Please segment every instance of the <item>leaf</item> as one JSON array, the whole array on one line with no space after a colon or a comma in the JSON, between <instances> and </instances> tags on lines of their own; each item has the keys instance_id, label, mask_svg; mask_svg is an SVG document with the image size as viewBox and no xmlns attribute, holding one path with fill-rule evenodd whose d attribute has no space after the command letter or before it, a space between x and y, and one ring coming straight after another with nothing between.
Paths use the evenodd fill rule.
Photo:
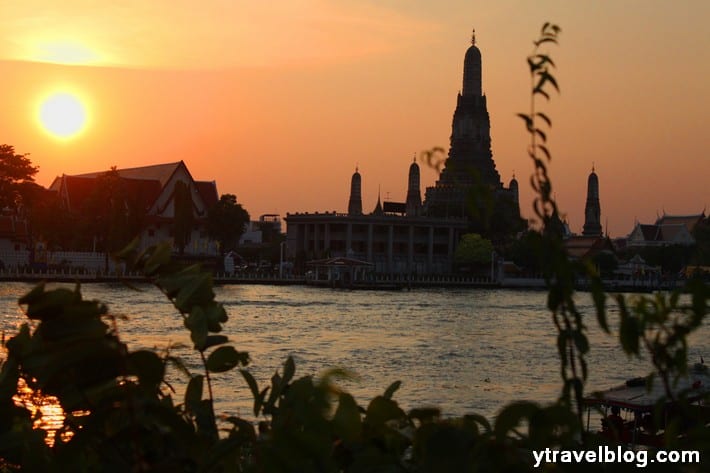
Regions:
<instances>
[{"instance_id":1,"label":"leaf","mask_svg":"<svg viewBox=\"0 0 710 473\"><path fill-rule=\"evenodd\" d=\"M190 411L201 402L202 398L204 379L204 375L197 375L191 378L185 391L185 405Z\"/></svg>"},{"instance_id":2,"label":"leaf","mask_svg":"<svg viewBox=\"0 0 710 473\"><path fill-rule=\"evenodd\" d=\"M206 364L206 368L211 372L224 372L230 370L239 365L246 366L248 363L249 358L247 353L243 352L238 352L233 346L221 346L211 353L207 359Z\"/></svg>"},{"instance_id":3,"label":"leaf","mask_svg":"<svg viewBox=\"0 0 710 473\"><path fill-rule=\"evenodd\" d=\"M475 426L480 425L483 427L484 431L483 433L490 433L492 430L491 424L489 422L485 417L479 414L469 414L464 416L464 424L471 425ZM479 430L476 426L476 432L479 433Z\"/></svg>"},{"instance_id":4,"label":"leaf","mask_svg":"<svg viewBox=\"0 0 710 473\"><path fill-rule=\"evenodd\" d=\"M205 435L209 438L217 440L217 427L215 423L215 419L211 401L208 399L204 399L192 406L191 412L193 413L198 432Z\"/></svg>"},{"instance_id":5,"label":"leaf","mask_svg":"<svg viewBox=\"0 0 710 473\"><path fill-rule=\"evenodd\" d=\"M555 78L550 74L546 74L547 81L549 81L557 91L558 93L559 91L559 87L557 82Z\"/></svg>"},{"instance_id":6,"label":"leaf","mask_svg":"<svg viewBox=\"0 0 710 473\"><path fill-rule=\"evenodd\" d=\"M229 432L229 439L237 441L237 445L251 444L257 440L256 432L253 424L245 419L233 416L230 416L223 420L232 424L233 424L233 428ZM233 446L230 450L236 450Z\"/></svg>"},{"instance_id":7,"label":"leaf","mask_svg":"<svg viewBox=\"0 0 710 473\"><path fill-rule=\"evenodd\" d=\"M402 410L395 401L386 398L382 396L377 396L369 404L366 411L366 420L368 424L375 426L381 426L391 420L401 419L406 418L406 414Z\"/></svg>"},{"instance_id":8,"label":"leaf","mask_svg":"<svg viewBox=\"0 0 710 473\"><path fill-rule=\"evenodd\" d=\"M551 37L544 37L534 42L535 46L539 46L544 43L548 42L557 43L557 41L555 38Z\"/></svg>"},{"instance_id":9,"label":"leaf","mask_svg":"<svg viewBox=\"0 0 710 473\"><path fill-rule=\"evenodd\" d=\"M551 155L548 149L545 145L539 144L537 145L537 149L538 149L544 153L548 161L551 161Z\"/></svg>"},{"instance_id":10,"label":"leaf","mask_svg":"<svg viewBox=\"0 0 710 473\"><path fill-rule=\"evenodd\" d=\"M33 294L34 301L30 304L28 304L27 315L30 319L41 320L60 316L64 312L64 308L81 300L81 294L77 295L74 291L66 288L58 288L54 290Z\"/></svg>"},{"instance_id":11,"label":"leaf","mask_svg":"<svg viewBox=\"0 0 710 473\"><path fill-rule=\"evenodd\" d=\"M227 336L221 335L210 335L206 337L204 350L209 348L227 343L229 340Z\"/></svg>"},{"instance_id":12,"label":"leaf","mask_svg":"<svg viewBox=\"0 0 710 473\"><path fill-rule=\"evenodd\" d=\"M524 401L519 401L506 405L498 415L495 422L495 434L499 441L503 441L509 432L515 429L522 424L524 420L532 418L540 409L535 403Z\"/></svg>"},{"instance_id":13,"label":"leaf","mask_svg":"<svg viewBox=\"0 0 710 473\"><path fill-rule=\"evenodd\" d=\"M543 65L548 65L553 68L556 67L556 66L552 59L548 55L544 54L537 54L533 57L540 59L539 60L538 64Z\"/></svg>"},{"instance_id":14,"label":"leaf","mask_svg":"<svg viewBox=\"0 0 710 473\"><path fill-rule=\"evenodd\" d=\"M581 354L586 354L589 350L589 342L585 334L581 331L575 330L573 333L572 337L574 341L576 347Z\"/></svg>"},{"instance_id":15,"label":"leaf","mask_svg":"<svg viewBox=\"0 0 710 473\"><path fill-rule=\"evenodd\" d=\"M180 358L173 356L168 356L165 358L165 362L171 365L181 373L187 377L191 377L190 372L185 363Z\"/></svg>"},{"instance_id":16,"label":"leaf","mask_svg":"<svg viewBox=\"0 0 710 473\"><path fill-rule=\"evenodd\" d=\"M184 268L176 272L170 272L161 276L157 282L160 287L171 300L176 297L182 287L186 286L194 277L200 273L200 266L196 264Z\"/></svg>"},{"instance_id":17,"label":"leaf","mask_svg":"<svg viewBox=\"0 0 710 473\"><path fill-rule=\"evenodd\" d=\"M191 331L191 339L196 349L200 351L204 351L208 333L207 321L205 313L199 306L195 306L185 320L185 326Z\"/></svg>"},{"instance_id":18,"label":"leaf","mask_svg":"<svg viewBox=\"0 0 710 473\"><path fill-rule=\"evenodd\" d=\"M527 60L527 61L531 74L535 72L539 67L539 66L535 61L534 62L532 57L528 57Z\"/></svg>"},{"instance_id":19,"label":"leaf","mask_svg":"<svg viewBox=\"0 0 710 473\"><path fill-rule=\"evenodd\" d=\"M562 303L563 297L560 287L557 285L555 285L549 288L547 301L548 309L552 312L556 312Z\"/></svg>"},{"instance_id":20,"label":"leaf","mask_svg":"<svg viewBox=\"0 0 710 473\"><path fill-rule=\"evenodd\" d=\"M339 395L338 406L332 420L333 427L336 435L340 438L349 443L357 442L362 432L362 421L359 407L352 396L346 392Z\"/></svg>"},{"instance_id":21,"label":"leaf","mask_svg":"<svg viewBox=\"0 0 710 473\"><path fill-rule=\"evenodd\" d=\"M45 283L41 282L35 286L32 290L23 296L18 300L18 304L22 305L29 304L33 303L37 301L43 296L45 288Z\"/></svg>"},{"instance_id":22,"label":"leaf","mask_svg":"<svg viewBox=\"0 0 710 473\"><path fill-rule=\"evenodd\" d=\"M164 363L156 353L146 350L131 352L128 356L128 366L129 374L133 374L137 375L140 381L141 385L146 385L152 387L156 387L162 382L164 375Z\"/></svg>"},{"instance_id":23,"label":"leaf","mask_svg":"<svg viewBox=\"0 0 710 473\"><path fill-rule=\"evenodd\" d=\"M549 128L550 127L552 126L552 123L550 119L545 113L541 112L536 112L535 116L536 116L540 118L544 121L545 121Z\"/></svg>"},{"instance_id":24,"label":"leaf","mask_svg":"<svg viewBox=\"0 0 710 473\"><path fill-rule=\"evenodd\" d=\"M292 356L289 356L285 362L284 367L283 381L286 385L292 379L295 373L295 364Z\"/></svg>"},{"instance_id":25,"label":"leaf","mask_svg":"<svg viewBox=\"0 0 710 473\"><path fill-rule=\"evenodd\" d=\"M566 352L567 344L569 339L568 330L560 330L557 337L557 346L559 355L563 364L566 362Z\"/></svg>"},{"instance_id":26,"label":"leaf","mask_svg":"<svg viewBox=\"0 0 710 473\"><path fill-rule=\"evenodd\" d=\"M383 397L387 399L392 399L394 393L399 389L401 385L401 381L397 381L393 382L385 391Z\"/></svg>"},{"instance_id":27,"label":"leaf","mask_svg":"<svg viewBox=\"0 0 710 473\"><path fill-rule=\"evenodd\" d=\"M171 248L167 243L162 243L155 246L149 256L145 263L143 270L146 275L151 276L155 274L159 270L161 266L165 265L170 262L171 256Z\"/></svg>"},{"instance_id":28,"label":"leaf","mask_svg":"<svg viewBox=\"0 0 710 473\"><path fill-rule=\"evenodd\" d=\"M639 334L638 320L634 317L627 314L621 313L620 329L619 334L620 340L622 347L627 354L639 354Z\"/></svg>"},{"instance_id":29,"label":"leaf","mask_svg":"<svg viewBox=\"0 0 710 473\"><path fill-rule=\"evenodd\" d=\"M592 297L595 305L598 324L606 333L610 333L606 317L606 294L604 291L603 285L600 278L594 277L591 281L591 285Z\"/></svg>"},{"instance_id":30,"label":"leaf","mask_svg":"<svg viewBox=\"0 0 710 473\"><path fill-rule=\"evenodd\" d=\"M543 143L546 142L547 137L545 133L541 130L536 128L534 131L536 135L538 135L543 142Z\"/></svg>"},{"instance_id":31,"label":"leaf","mask_svg":"<svg viewBox=\"0 0 710 473\"><path fill-rule=\"evenodd\" d=\"M123 261L134 255L137 249L140 242L140 237L136 237L124 247L113 255L115 259Z\"/></svg>"},{"instance_id":32,"label":"leaf","mask_svg":"<svg viewBox=\"0 0 710 473\"><path fill-rule=\"evenodd\" d=\"M269 391L269 387L264 388L260 393L258 387L256 380L251 373L246 370L241 369L239 370L243 377L246 381L250 389L252 396L254 400L253 413L255 417L260 415L259 414L262 406L266 395Z\"/></svg>"},{"instance_id":33,"label":"leaf","mask_svg":"<svg viewBox=\"0 0 710 473\"><path fill-rule=\"evenodd\" d=\"M270 390L270 386L266 386L255 398L254 401L254 415L257 416L259 415L259 412L264 403L264 398L265 400L266 395Z\"/></svg>"},{"instance_id":34,"label":"leaf","mask_svg":"<svg viewBox=\"0 0 710 473\"><path fill-rule=\"evenodd\" d=\"M533 93L534 95L537 94L544 96L545 98L549 100L550 98L549 94L543 90L543 89L538 86L533 89Z\"/></svg>"},{"instance_id":35,"label":"leaf","mask_svg":"<svg viewBox=\"0 0 710 473\"><path fill-rule=\"evenodd\" d=\"M516 115L525 121L527 130L531 130L533 126L533 122L532 118L528 115L526 114L518 113Z\"/></svg>"},{"instance_id":36,"label":"leaf","mask_svg":"<svg viewBox=\"0 0 710 473\"><path fill-rule=\"evenodd\" d=\"M248 371L240 368L240 372L247 383L252 393L252 396L256 399L259 394L258 386L256 381L252 374Z\"/></svg>"},{"instance_id":37,"label":"leaf","mask_svg":"<svg viewBox=\"0 0 710 473\"><path fill-rule=\"evenodd\" d=\"M195 305L199 305L211 301L214 297L212 278L211 274L207 273L198 273L188 280L186 284L180 289L175 299L174 304L181 312L186 313L190 311Z\"/></svg>"},{"instance_id":38,"label":"leaf","mask_svg":"<svg viewBox=\"0 0 710 473\"><path fill-rule=\"evenodd\" d=\"M221 324L227 321L228 319L227 313L222 304L212 301L212 302L203 307L207 317L207 323L209 332L220 332L222 328Z\"/></svg>"}]
</instances>

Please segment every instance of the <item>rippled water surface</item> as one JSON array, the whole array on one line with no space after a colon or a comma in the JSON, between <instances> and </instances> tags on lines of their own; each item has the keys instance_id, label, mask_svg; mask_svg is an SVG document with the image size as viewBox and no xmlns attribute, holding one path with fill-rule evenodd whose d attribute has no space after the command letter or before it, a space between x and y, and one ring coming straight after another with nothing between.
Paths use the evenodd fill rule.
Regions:
<instances>
[{"instance_id":1,"label":"rippled water surface","mask_svg":"<svg viewBox=\"0 0 710 473\"><path fill-rule=\"evenodd\" d=\"M269 286L248 285L217 287L217 296L226 306L230 319L225 325L225 332L239 350L248 351L252 359L251 371L263 387L289 354L296 360L297 375L317 375L328 368L345 368L355 373L358 378L341 382L363 405L394 381L401 380L403 385L395 397L405 409L433 405L440 406L447 416L474 412L491 416L508 401L516 399L551 401L559 394L559 364L556 353L554 328L549 314L545 309L546 293L529 291L462 289L420 289L409 291L344 291L296 286ZM157 347L163 349L172 344L183 345L171 351L185 360L191 370L199 370L198 361L190 349L189 337L179 315L157 290L145 285L139 293L118 285L88 284L82 287L84 297L106 301L112 313L128 316L128 320L120 322L120 336L132 349ZM598 331L590 296L582 293L577 301L588 317L592 341L590 358L590 388L605 388L651 370L647 362L628 359L617 346L616 339ZM245 415L251 411L251 395L241 376L235 372L216 375L217 411ZM0 329L9 337L25 319L16 301L32 285L20 283L5 283L0 288ZM690 361L699 360L701 354L710 359L710 331L706 326L691 340ZM180 386L179 375L175 374L175 385ZM614 311L609 316L614 326Z\"/></svg>"}]
</instances>

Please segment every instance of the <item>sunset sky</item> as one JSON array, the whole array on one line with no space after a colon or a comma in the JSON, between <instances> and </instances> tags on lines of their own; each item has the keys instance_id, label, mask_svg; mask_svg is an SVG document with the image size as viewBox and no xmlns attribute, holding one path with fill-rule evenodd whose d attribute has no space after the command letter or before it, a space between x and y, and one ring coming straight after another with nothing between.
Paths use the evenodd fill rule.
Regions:
<instances>
[{"instance_id":1,"label":"sunset sky","mask_svg":"<svg viewBox=\"0 0 710 473\"><path fill-rule=\"evenodd\" d=\"M581 232L588 174L594 164L600 181L602 218L612 236L628 235L635 221L652 222L658 213L697 213L710 204L710 33L710 2L704 0L542 1L386 0L273 0L265 2L234 0L125 0L118 2L79 0L0 0L0 143L11 144L41 167L36 181L47 187L55 176L184 160L197 180L216 180L219 193L233 193L254 218L265 213L347 210L350 178L357 165L362 175L364 210L373 209L380 187L384 199L405 200L408 167L414 155L435 146L448 147L452 117L462 80L463 59L474 27L483 59L483 88L488 99L494 160L506 186L514 173L520 182L522 215L531 217L530 163L526 153L527 136L516 112L525 112L529 102L526 57L543 22L550 21L562 26L561 46L551 49L562 93L545 108L553 121L549 144L553 154L552 177L556 197L574 232ZM57 91L74 96L84 108L84 129L64 139L49 132L39 117L42 104ZM436 171L422 167L422 192L437 179Z\"/></svg>"}]
</instances>

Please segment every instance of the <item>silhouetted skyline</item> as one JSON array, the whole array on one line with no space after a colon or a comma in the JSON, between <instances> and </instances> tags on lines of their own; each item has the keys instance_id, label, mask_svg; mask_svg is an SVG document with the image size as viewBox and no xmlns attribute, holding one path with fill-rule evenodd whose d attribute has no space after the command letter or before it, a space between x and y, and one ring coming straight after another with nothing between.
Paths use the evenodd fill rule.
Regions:
<instances>
[{"instance_id":1,"label":"silhouetted skyline","mask_svg":"<svg viewBox=\"0 0 710 473\"><path fill-rule=\"evenodd\" d=\"M543 22L552 21L562 26L561 45L552 49L562 94L545 107L553 122L549 143L553 154L551 169L555 195L574 232L583 230L587 178L594 163L598 177L603 222L614 237L630 233L635 219L654 222L657 213L698 213L710 202L705 181L710 173L710 140L703 128L710 117L707 80L710 75L710 39L704 23L710 15L710 4L697 0L674 5L659 1L633 1L616 3L508 0L496 3L458 0L441 2L403 1L382 6L379 2L310 0L274 2L263 5L250 2L132 2L90 8L85 2L28 0L3 6L4 21L0 28L0 99L5 106L0 118L1 141L30 156L41 167L37 182L47 186L57 175L185 160L197 179L217 181L219 193L233 193L252 215L321 210L347 211L349 177L357 165L362 173L362 208L374 208L379 193L404 201L408 182L403 176L413 154L435 146L448 146L456 94L461 88L462 61L474 26L483 62L482 88L488 100L493 154L502 180L507 183L514 174L520 182L521 213L530 218L529 158L525 155L527 136L516 112L527 112L529 87L525 59ZM67 90L79 97L87 111L86 128L73 139L57 140L38 126L38 103L53 90ZM422 165L422 189L433 184L438 175Z\"/></svg>"}]
</instances>

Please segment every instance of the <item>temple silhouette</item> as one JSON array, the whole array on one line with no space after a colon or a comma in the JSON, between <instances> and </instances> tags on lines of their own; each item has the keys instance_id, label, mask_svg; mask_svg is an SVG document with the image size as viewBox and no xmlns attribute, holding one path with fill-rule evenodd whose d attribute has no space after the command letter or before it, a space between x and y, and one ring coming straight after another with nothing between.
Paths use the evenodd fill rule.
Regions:
<instances>
[{"instance_id":1,"label":"temple silhouette","mask_svg":"<svg viewBox=\"0 0 710 473\"><path fill-rule=\"evenodd\" d=\"M409 165L407 194L403 202L383 201L379 195L374 209L366 214L362 206L362 176L357 168L352 176L347 214L331 212L288 213L286 217L288 249L290 256L301 262L330 258L348 258L351 263L361 266L371 265L375 272L433 274L452 272L454 251L461 235L469 231L476 231L485 235L524 226L520 217L517 182L514 177L507 188L503 186L492 155L489 117L486 98L482 91L482 68L481 53L476 44L474 35L464 58L463 86L457 97L457 104L453 117L449 152L435 185L426 189L425 200L421 199L420 169L416 159Z\"/></svg>"}]
</instances>

